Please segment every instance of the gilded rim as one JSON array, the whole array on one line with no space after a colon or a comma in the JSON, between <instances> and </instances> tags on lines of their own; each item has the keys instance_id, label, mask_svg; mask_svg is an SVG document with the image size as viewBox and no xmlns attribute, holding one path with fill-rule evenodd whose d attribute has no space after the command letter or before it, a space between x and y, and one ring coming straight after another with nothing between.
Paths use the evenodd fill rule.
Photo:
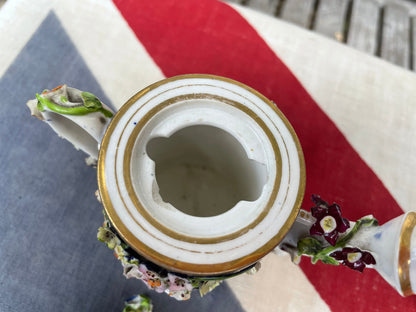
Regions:
<instances>
[{"instance_id":1,"label":"gilded rim","mask_svg":"<svg viewBox=\"0 0 416 312\"><path fill-rule=\"evenodd\" d=\"M403 296L409 296L414 294L411 284L410 275L411 246L411 237L414 229L416 225L416 212L409 212L406 216L402 226L399 242L398 270L401 289Z\"/></svg>"},{"instance_id":2,"label":"gilded rim","mask_svg":"<svg viewBox=\"0 0 416 312\"><path fill-rule=\"evenodd\" d=\"M163 267L174 271L192 275L218 275L238 271L248 266L257 261L275 248L287 233L294 222L299 211L304 196L306 177L304 159L301 147L298 139L292 127L283 114L277 108L274 104L258 92L251 88L241 83L227 78L210 75L193 74L177 76L160 81L142 90L128 100L118 112L109 125L103 138L100 150L98 164L98 184L103 204L112 224L124 240L134 249L140 254L151 261ZM161 254L144 244L127 229L118 216L113 207L109 196L105 180L105 160L110 138L118 123L121 118L132 105L140 98L150 91L162 85L173 81L196 78L211 79L223 81L239 86L260 98L265 103L272 108L284 123L290 133L295 144L298 153L300 174L299 181L299 186L295 203L290 214L278 233L264 245L250 254L228 262L212 264L198 264L182 262L170 258ZM278 187L272 191L278 193ZM129 191L129 196L133 195Z\"/></svg>"}]
</instances>

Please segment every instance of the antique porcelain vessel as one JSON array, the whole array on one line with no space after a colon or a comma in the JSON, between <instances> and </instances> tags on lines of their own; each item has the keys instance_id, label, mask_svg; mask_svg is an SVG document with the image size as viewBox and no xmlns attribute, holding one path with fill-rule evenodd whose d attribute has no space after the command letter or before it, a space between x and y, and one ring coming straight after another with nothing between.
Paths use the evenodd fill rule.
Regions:
<instances>
[{"instance_id":1,"label":"antique porcelain vessel","mask_svg":"<svg viewBox=\"0 0 416 312\"><path fill-rule=\"evenodd\" d=\"M105 209L105 221L97 236L113 250L122 263L126 277L139 278L156 291L165 292L179 300L188 299L193 288L198 288L202 295L216 287L222 280L244 272L255 272L260 259L270 252L282 250L290 253L294 262L298 262L302 255L310 256L313 262L319 261L335 265L343 264L360 272L366 267L374 268L403 296L412 295L416 286L415 235L416 213L408 213L380 226L372 216L366 216L353 223L342 217L339 205L330 205L318 196L312 198L314 206L310 213L300 209L305 189L305 166L301 147L292 126L273 103L251 88L230 79L208 75L184 75L163 80L144 89L135 95L115 114L94 95L63 85L51 91L45 91L27 103L33 115L46 122L61 136L90 155L88 163L97 166L99 192L98 197Z\"/></svg>"}]
</instances>

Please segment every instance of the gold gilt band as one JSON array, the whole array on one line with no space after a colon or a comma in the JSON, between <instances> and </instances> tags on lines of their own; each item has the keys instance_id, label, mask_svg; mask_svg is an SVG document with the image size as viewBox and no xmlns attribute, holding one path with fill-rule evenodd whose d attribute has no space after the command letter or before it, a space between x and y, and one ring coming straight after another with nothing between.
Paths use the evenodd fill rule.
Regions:
<instances>
[{"instance_id":1,"label":"gold gilt band","mask_svg":"<svg viewBox=\"0 0 416 312\"><path fill-rule=\"evenodd\" d=\"M398 269L400 285L403 296L409 296L414 294L411 284L410 273L411 247L411 237L414 229L416 225L416 212L409 212L406 216L401 229L399 244Z\"/></svg>"}]
</instances>

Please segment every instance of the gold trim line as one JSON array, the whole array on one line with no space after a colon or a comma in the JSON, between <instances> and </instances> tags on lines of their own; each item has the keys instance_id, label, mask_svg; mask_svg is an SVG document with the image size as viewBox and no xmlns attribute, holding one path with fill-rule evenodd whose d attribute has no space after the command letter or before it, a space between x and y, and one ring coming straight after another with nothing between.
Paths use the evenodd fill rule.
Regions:
<instances>
[{"instance_id":1,"label":"gold trim line","mask_svg":"<svg viewBox=\"0 0 416 312\"><path fill-rule=\"evenodd\" d=\"M416 212L409 212L406 216L402 226L399 242L398 268L398 270L400 285L403 296L409 296L414 294L411 283L410 276L411 247L411 237L414 229L416 225Z\"/></svg>"}]
</instances>

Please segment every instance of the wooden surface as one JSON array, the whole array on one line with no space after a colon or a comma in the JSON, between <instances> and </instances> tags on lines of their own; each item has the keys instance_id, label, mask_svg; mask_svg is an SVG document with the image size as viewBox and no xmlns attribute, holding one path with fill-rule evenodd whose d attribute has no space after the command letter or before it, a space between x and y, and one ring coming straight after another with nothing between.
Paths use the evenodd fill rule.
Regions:
<instances>
[{"instance_id":1,"label":"wooden surface","mask_svg":"<svg viewBox=\"0 0 416 312\"><path fill-rule=\"evenodd\" d=\"M333 38L341 42L345 41L346 32L346 28L345 21L351 4L349 0L321 0L317 9L314 28L316 31L328 37Z\"/></svg>"},{"instance_id":2,"label":"wooden surface","mask_svg":"<svg viewBox=\"0 0 416 312\"><path fill-rule=\"evenodd\" d=\"M380 53L381 57L397 65L408 68L410 60L410 22L407 10L406 8L395 3L391 3L384 7L383 22Z\"/></svg>"},{"instance_id":3,"label":"wooden surface","mask_svg":"<svg viewBox=\"0 0 416 312\"><path fill-rule=\"evenodd\" d=\"M349 25L347 41L348 45L349 45L362 51L368 53L375 55L378 49L378 28L380 21L380 6L376 1L368 0L353 0L351 17Z\"/></svg>"},{"instance_id":4,"label":"wooden surface","mask_svg":"<svg viewBox=\"0 0 416 312\"><path fill-rule=\"evenodd\" d=\"M279 4L279 0L255 0L257 1L252 1L250 4L251 8L259 10L266 13L270 15L275 15L276 13L277 8ZM240 1L236 1L234 2L238 2Z\"/></svg>"},{"instance_id":5,"label":"wooden surface","mask_svg":"<svg viewBox=\"0 0 416 312\"><path fill-rule=\"evenodd\" d=\"M411 54L411 59L410 57L411 63L411 69L412 67L415 71L416 65L416 17L412 17L411 20L411 50L410 48Z\"/></svg>"},{"instance_id":6,"label":"wooden surface","mask_svg":"<svg viewBox=\"0 0 416 312\"><path fill-rule=\"evenodd\" d=\"M228 0L255 9L305 28L315 31L325 36L346 44L359 50L382 58L397 65L408 69L415 70L416 64L416 0Z\"/></svg>"},{"instance_id":7,"label":"wooden surface","mask_svg":"<svg viewBox=\"0 0 416 312\"><path fill-rule=\"evenodd\" d=\"M314 8L316 0L305 0L301 1L297 0L287 0L282 4L281 14L281 18L285 20L306 28L311 28L313 21Z\"/></svg>"}]
</instances>

